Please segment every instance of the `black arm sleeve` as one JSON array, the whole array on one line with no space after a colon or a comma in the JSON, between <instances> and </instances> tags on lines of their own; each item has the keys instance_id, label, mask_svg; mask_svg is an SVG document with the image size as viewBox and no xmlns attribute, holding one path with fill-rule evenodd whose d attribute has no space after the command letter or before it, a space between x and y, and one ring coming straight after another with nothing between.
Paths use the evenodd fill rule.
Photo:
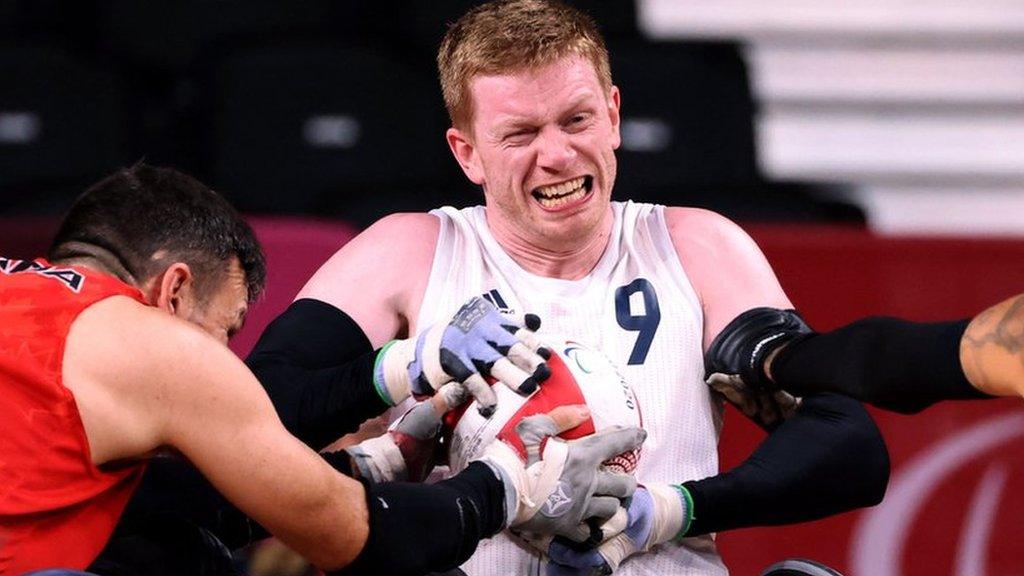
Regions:
<instances>
[{"instance_id":1,"label":"black arm sleeve","mask_svg":"<svg viewBox=\"0 0 1024 576\"><path fill-rule=\"evenodd\" d=\"M782 349L771 363L772 378L778 386L798 396L815 392L829 391L844 394L882 408L904 413L915 413L941 400L989 397L973 387L964 374L959 357L959 345L970 320L933 323L917 323L892 318L873 317L860 320L831 332L800 336Z\"/></svg>"},{"instance_id":2,"label":"black arm sleeve","mask_svg":"<svg viewBox=\"0 0 1024 576\"><path fill-rule=\"evenodd\" d=\"M362 422L382 413L389 407L376 392L372 378L376 355L361 328L347 314L324 302L311 299L302 299L295 302L267 327L246 362L265 388L286 428L294 435L315 449L319 449L347 433L356 430Z\"/></svg>"},{"instance_id":3,"label":"black arm sleeve","mask_svg":"<svg viewBox=\"0 0 1024 576\"><path fill-rule=\"evenodd\" d=\"M366 544L353 563L338 573L346 575L380 574L420 576L426 572L452 569L467 560L475 550L479 540L492 536L504 526L505 504L505 491L502 483L487 465L476 462L453 478L430 485L399 482L376 484L365 483L369 513L370 532Z\"/></svg>"},{"instance_id":4,"label":"black arm sleeve","mask_svg":"<svg viewBox=\"0 0 1024 576\"><path fill-rule=\"evenodd\" d=\"M744 527L785 524L812 520L880 502L884 494L889 475L889 458L881 434L864 408L855 401L838 395L822 394L805 398L796 414L771 433L744 462L732 470L713 477L684 483L692 496L694 518L686 535L690 536Z\"/></svg>"}]
</instances>

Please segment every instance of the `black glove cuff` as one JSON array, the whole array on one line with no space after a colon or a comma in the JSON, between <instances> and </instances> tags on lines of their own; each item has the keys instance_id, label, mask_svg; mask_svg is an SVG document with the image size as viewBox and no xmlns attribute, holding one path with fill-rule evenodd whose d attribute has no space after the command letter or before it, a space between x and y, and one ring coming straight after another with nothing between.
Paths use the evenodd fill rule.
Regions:
<instances>
[{"instance_id":1,"label":"black glove cuff","mask_svg":"<svg viewBox=\"0 0 1024 576\"><path fill-rule=\"evenodd\" d=\"M713 341L705 355L705 376L715 373L738 374L748 385L762 389L776 389L764 371L764 362L774 350L802 336L814 333L798 313L791 309L784 310L767 307L760 307L745 311L728 324Z\"/></svg>"},{"instance_id":2,"label":"black glove cuff","mask_svg":"<svg viewBox=\"0 0 1024 576\"><path fill-rule=\"evenodd\" d=\"M338 574L386 574L390 576L419 576L432 570L447 570L465 562L475 550L479 541L498 532L503 526L505 499L505 487L488 466L481 463L472 463L462 472L450 479L434 484L421 484L398 482L375 484L362 480L366 493L370 532L364 548L353 562Z\"/></svg>"}]
</instances>

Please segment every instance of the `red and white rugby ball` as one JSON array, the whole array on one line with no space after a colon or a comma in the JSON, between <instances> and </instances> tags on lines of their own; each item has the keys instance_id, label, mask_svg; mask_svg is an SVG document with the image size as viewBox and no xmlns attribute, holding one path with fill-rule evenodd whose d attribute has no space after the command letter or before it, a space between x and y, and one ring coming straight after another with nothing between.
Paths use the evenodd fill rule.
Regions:
<instances>
[{"instance_id":1,"label":"red and white rugby ball","mask_svg":"<svg viewBox=\"0 0 1024 576\"><path fill-rule=\"evenodd\" d=\"M480 416L474 400L445 416L445 430L450 468L453 473L465 468L471 460L479 456L485 447L496 439L504 440L520 452L525 460L525 449L515 430L516 424L525 417L546 412L563 405L586 404L590 411L590 418L582 424L559 435L562 439L575 439L612 426L642 426L641 411L633 390L614 364L600 351L572 340L547 336L543 340L554 352L548 362L552 375L531 395L525 398L499 383L493 386L498 398L497 410L489 419ZM603 464L610 470L631 474L635 469L640 455L640 448L608 460Z\"/></svg>"}]
</instances>

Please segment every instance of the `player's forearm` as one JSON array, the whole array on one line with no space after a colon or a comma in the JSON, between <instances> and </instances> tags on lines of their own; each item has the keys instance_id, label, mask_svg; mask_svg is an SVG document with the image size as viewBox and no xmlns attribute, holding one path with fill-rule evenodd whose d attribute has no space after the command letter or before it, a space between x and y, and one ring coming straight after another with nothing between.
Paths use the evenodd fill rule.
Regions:
<instances>
[{"instance_id":1,"label":"player's forearm","mask_svg":"<svg viewBox=\"0 0 1024 576\"><path fill-rule=\"evenodd\" d=\"M785 524L812 520L860 507L877 504L884 494L889 474L889 459L884 443L876 426L862 406L851 399L831 394L822 394L805 398L796 415L782 424L761 443L748 459L734 469L720 475L683 484L693 497L693 520L686 535L691 536L731 529L753 526Z\"/></svg>"},{"instance_id":2,"label":"player's forearm","mask_svg":"<svg viewBox=\"0 0 1024 576\"><path fill-rule=\"evenodd\" d=\"M918 323L892 318L873 317L863 319L833 331L803 336L782 348L770 363L769 374L777 386L798 396L816 392L829 391L847 395L882 408L907 413L917 412L938 401L986 397L966 378L960 359L960 343L968 321Z\"/></svg>"},{"instance_id":3,"label":"player's forearm","mask_svg":"<svg viewBox=\"0 0 1024 576\"><path fill-rule=\"evenodd\" d=\"M432 485L407 483L366 484L370 532L366 543L353 563L341 570L338 574L380 574L417 576L433 571L441 571L456 567L470 557L481 539L491 536L505 526L505 487L489 467L480 463L475 463L453 478Z\"/></svg>"},{"instance_id":4,"label":"player's forearm","mask_svg":"<svg viewBox=\"0 0 1024 576\"><path fill-rule=\"evenodd\" d=\"M380 414L389 406L381 400L373 385L373 371L376 354L359 326L347 315L330 305L316 300L304 299L295 302L268 326L246 362L268 393L281 420L292 434L315 448L319 448L356 429L364 421Z\"/></svg>"},{"instance_id":5,"label":"player's forearm","mask_svg":"<svg viewBox=\"0 0 1024 576\"><path fill-rule=\"evenodd\" d=\"M1024 395L1024 295L1018 295L989 308L976 316L969 324L960 343L959 355L966 377L977 389L988 394L1001 396Z\"/></svg>"}]
</instances>

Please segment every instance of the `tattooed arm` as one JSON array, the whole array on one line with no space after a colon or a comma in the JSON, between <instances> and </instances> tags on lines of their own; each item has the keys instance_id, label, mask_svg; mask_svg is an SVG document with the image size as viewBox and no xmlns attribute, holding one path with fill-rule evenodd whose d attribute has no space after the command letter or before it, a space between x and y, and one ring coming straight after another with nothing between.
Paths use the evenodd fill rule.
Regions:
<instances>
[{"instance_id":1,"label":"tattooed arm","mask_svg":"<svg viewBox=\"0 0 1024 576\"><path fill-rule=\"evenodd\" d=\"M788 339L772 336L780 330L770 322L761 326L747 314L746 322L731 329L730 345L718 351L719 355L728 353L725 364L748 363L749 375L732 377L745 387L751 385L771 391L779 388L798 397L819 392L839 393L884 409L912 414L940 401L1024 395L1024 293L989 308L972 318L948 322L922 323L884 317L868 317L828 332L804 332Z\"/></svg>"},{"instance_id":2,"label":"tattooed arm","mask_svg":"<svg viewBox=\"0 0 1024 576\"><path fill-rule=\"evenodd\" d=\"M1003 396L1024 395L1024 295L1018 295L989 308L976 316L969 324L960 344L959 354L965 375L971 384L980 391L990 395Z\"/></svg>"}]
</instances>

